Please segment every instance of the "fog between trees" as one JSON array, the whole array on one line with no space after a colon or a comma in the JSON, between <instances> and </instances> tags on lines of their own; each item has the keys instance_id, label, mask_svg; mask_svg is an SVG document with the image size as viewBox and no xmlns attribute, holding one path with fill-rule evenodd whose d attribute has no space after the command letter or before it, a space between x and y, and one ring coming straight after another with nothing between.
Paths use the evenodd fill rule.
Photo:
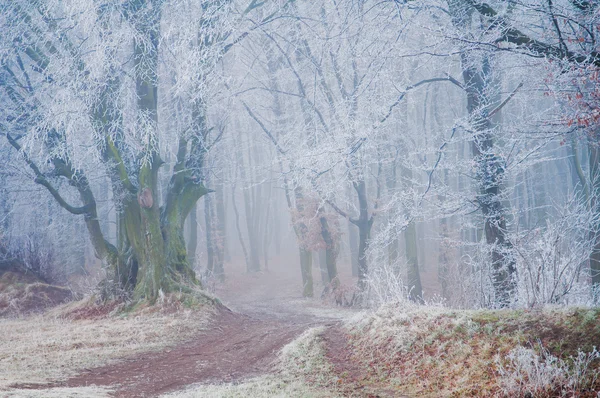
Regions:
<instances>
[{"instance_id":1,"label":"fog between trees","mask_svg":"<svg viewBox=\"0 0 600 398\"><path fill-rule=\"evenodd\" d=\"M282 1L237 0L13 1L0 4L0 213L3 262L15 257L48 278L99 281L102 296L154 300L163 292L192 290L194 285L209 287L236 272L270 272L275 269L296 275L304 296L328 296L339 304L374 305L393 300L442 301L454 307L533 307L545 304L597 305L600 284L598 102L600 11L595 3L577 0L539 1Z\"/></svg>"}]
</instances>

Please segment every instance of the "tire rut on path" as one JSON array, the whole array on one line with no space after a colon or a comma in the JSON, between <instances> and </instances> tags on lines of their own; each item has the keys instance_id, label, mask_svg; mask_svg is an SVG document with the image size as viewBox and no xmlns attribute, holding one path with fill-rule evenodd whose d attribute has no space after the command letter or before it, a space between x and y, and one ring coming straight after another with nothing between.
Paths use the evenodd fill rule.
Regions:
<instances>
[{"instance_id":1,"label":"tire rut on path","mask_svg":"<svg viewBox=\"0 0 600 398\"><path fill-rule=\"evenodd\" d=\"M306 321L280 319L267 315L254 314L250 315L239 314L223 309L217 315L208 330L198 335L195 339L160 352L140 354L117 363L92 369L68 380L60 386L77 387L94 385L115 387L114 397L151 397L181 389L193 383L222 383L231 382L267 373L271 370L271 365L280 349L314 324Z\"/></svg>"}]
</instances>

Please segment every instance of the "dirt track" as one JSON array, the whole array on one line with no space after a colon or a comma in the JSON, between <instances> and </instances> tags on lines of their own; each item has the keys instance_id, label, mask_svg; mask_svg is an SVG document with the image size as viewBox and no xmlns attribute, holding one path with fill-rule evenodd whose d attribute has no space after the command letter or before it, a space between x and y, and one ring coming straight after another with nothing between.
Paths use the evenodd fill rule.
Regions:
<instances>
[{"instance_id":1,"label":"dirt track","mask_svg":"<svg viewBox=\"0 0 600 398\"><path fill-rule=\"evenodd\" d=\"M195 338L159 352L142 353L131 357L123 358L120 362L85 370L68 380L55 383L14 386L29 389L45 389L51 387L83 387L92 385L114 389L114 397L155 397L162 394L183 389L192 384L219 384L238 381L269 373L280 349L311 327L324 325L337 331L337 327L331 328L352 311L325 304L317 300L306 300L301 298L298 291L299 281L290 281L275 273L258 275L244 275L231 279L224 285L219 287L216 293L229 308L220 308L206 330L200 331ZM337 370L344 372L349 370L344 360L348 359L343 336L337 333L327 333L325 337L329 347L328 353ZM361 391L362 387L356 388L360 377L357 369L349 383L353 392Z\"/></svg>"},{"instance_id":2,"label":"dirt track","mask_svg":"<svg viewBox=\"0 0 600 398\"><path fill-rule=\"evenodd\" d=\"M268 373L279 350L310 327L333 323L341 310L334 309L332 314L322 314L329 309L315 301L301 300L297 287L301 285L295 280L287 280L285 276L271 273L253 276L246 275L230 278L225 286L221 286L216 293L231 310L221 308L207 329L193 339L161 352L140 354L126 359L119 363L88 370L59 385L71 387L95 385L116 388L115 397L152 397L169 392L179 390L193 383L217 384L241 380Z\"/></svg>"},{"instance_id":3,"label":"dirt track","mask_svg":"<svg viewBox=\"0 0 600 398\"><path fill-rule=\"evenodd\" d=\"M227 310L221 310L208 330L193 340L162 352L142 354L128 359L120 363L89 370L67 381L64 385L70 387L86 386L91 385L116 387L115 397L149 397L180 389L190 384L202 382L207 383L220 383L234 381L267 373L279 349L292 340L309 327L311 323L283 320L270 316L247 315L237 314Z\"/></svg>"}]
</instances>

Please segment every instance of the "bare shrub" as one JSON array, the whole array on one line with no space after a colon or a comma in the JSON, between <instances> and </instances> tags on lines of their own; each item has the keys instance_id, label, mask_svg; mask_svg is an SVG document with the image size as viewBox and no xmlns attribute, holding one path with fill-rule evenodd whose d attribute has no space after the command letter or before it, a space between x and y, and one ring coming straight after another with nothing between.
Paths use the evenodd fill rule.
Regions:
<instances>
[{"instance_id":1,"label":"bare shrub","mask_svg":"<svg viewBox=\"0 0 600 398\"><path fill-rule=\"evenodd\" d=\"M502 359L499 355L495 359L499 375L499 383L504 393L508 396L536 397L549 396L575 396L593 387L599 375L598 370L593 368L593 362L600 360L600 354L595 348L590 352L578 351L578 355L566 361L555 357L539 343L539 354L533 349L520 346L513 349Z\"/></svg>"},{"instance_id":2,"label":"bare shrub","mask_svg":"<svg viewBox=\"0 0 600 398\"><path fill-rule=\"evenodd\" d=\"M64 285L67 281L67 277L66 268L57 263L57 257L55 251L50 244L47 243L42 235L35 233L30 233L22 237L14 239L10 244L8 248L9 256L15 259L24 272L30 272L38 278L49 284L60 285Z\"/></svg>"}]
</instances>

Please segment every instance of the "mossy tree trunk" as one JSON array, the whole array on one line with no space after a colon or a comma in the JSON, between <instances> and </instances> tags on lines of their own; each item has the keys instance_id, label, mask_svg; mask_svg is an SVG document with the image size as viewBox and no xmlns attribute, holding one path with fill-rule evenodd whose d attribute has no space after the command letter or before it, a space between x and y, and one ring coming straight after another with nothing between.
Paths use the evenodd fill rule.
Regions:
<instances>
[{"instance_id":1,"label":"mossy tree trunk","mask_svg":"<svg viewBox=\"0 0 600 398\"><path fill-rule=\"evenodd\" d=\"M202 183L202 169L208 131L205 121L204 104L198 103L194 125L188 138L179 137L177 159L162 205L158 193L158 171L163 164L159 152L158 113L158 61L161 9L162 2L157 0L136 0L123 5L122 13L136 31L132 54L138 115L136 127L147 145L134 155L123 139L123 114L115 99L123 86L119 71L111 71L103 92L98 95L98 101L91 106L92 127L99 138L96 144L111 181L113 199L118 210L117 242L110 243L103 234L95 198L84 171L73 167L67 152L58 149L68 147L63 132L54 130L47 132L51 137L49 150L62 154L50 159L53 171L44 174L16 140L9 133L6 138L15 149L21 152L25 161L35 176L35 182L45 187L61 207L73 214L83 216L96 256L107 263L108 273L104 292L110 295L123 292L137 299L155 300L161 292L180 291L185 283L198 284L188 260L183 231L184 221L199 198L209 192ZM28 56L42 74L49 66L48 58L44 51L54 54L58 51L54 45L69 46L68 42L50 43L44 48L34 49ZM79 192L80 207L69 204L54 185L52 179L64 179ZM110 37L110 26L100 26ZM83 57L79 62L81 69L86 69Z\"/></svg>"}]
</instances>

